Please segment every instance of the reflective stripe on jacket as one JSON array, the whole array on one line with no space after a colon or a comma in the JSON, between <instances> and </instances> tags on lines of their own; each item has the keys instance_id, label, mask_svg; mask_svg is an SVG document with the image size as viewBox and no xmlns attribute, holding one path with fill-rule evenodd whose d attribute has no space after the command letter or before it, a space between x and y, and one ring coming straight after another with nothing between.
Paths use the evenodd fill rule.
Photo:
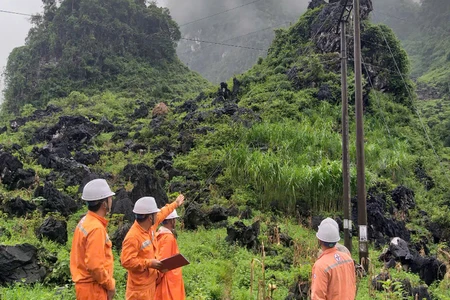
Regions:
<instances>
[{"instance_id":1,"label":"reflective stripe on jacket","mask_svg":"<svg viewBox=\"0 0 450 300\"><path fill-rule=\"evenodd\" d=\"M76 284L87 283L96 283L106 290L111 290L115 288L115 281L113 278L113 263L112 244L106 231L108 220L89 210L85 217L82 218L75 229L72 244L70 256L70 268L72 279Z\"/></svg>"},{"instance_id":2,"label":"reflective stripe on jacket","mask_svg":"<svg viewBox=\"0 0 450 300\"><path fill-rule=\"evenodd\" d=\"M184 284L182 276L182 268L178 268L167 272L163 274L161 279L158 283L156 289L156 295L155 299L162 300L185 300L185 293ZM158 249L157 256L160 260L174 255L179 253L179 251L176 239L172 232L168 229L164 227L160 227L156 235L158 243Z\"/></svg>"},{"instance_id":3,"label":"reflective stripe on jacket","mask_svg":"<svg viewBox=\"0 0 450 300\"><path fill-rule=\"evenodd\" d=\"M157 243L155 231L159 224L178 206L176 202L174 202L165 206L156 216L155 224L147 231L142 228L136 220L126 235L122 245L121 262L122 266L128 270L127 286L126 291L126 300L134 299L145 300L149 299L154 300L156 285L156 280L158 276L158 270L150 268L151 260L156 259Z\"/></svg>"},{"instance_id":4,"label":"reflective stripe on jacket","mask_svg":"<svg viewBox=\"0 0 450 300\"><path fill-rule=\"evenodd\" d=\"M311 298L313 300L354 300L356 296L356 280L354 263L350 255L339 251L334 247L324 251L313 266L312 275Z\"/></svg>"}]
</instances>

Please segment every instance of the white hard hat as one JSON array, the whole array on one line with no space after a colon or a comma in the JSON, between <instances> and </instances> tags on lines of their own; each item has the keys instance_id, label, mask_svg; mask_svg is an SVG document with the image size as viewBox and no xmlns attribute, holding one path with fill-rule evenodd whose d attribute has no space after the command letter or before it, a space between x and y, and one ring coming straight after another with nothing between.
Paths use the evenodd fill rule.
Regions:
<instances>
[{"instance_id":1,"label":"white hard hat","mask_svg":"<svg viewBox=\"0 0 450 300\"><path fill-rule=\"evenodd\" d=\"M337 243L340 239L339 230L337 226L328 220L326 219L321 222L321 223L318 228L318 233L317 231L316 237L321 241L329 243Z\"/></svg>"},{"instance_id":2,"label":"white hard hat","mask_svg":"<svg viewBox=\"0 0 450 300\"><path fill-rule=\"evenodd\" d=\"M156 213L160 211L157 206L155 199L152 197L143 197L139 199L138 199L135 204L134 206L133 213L137 214L141 214L143 215Z\"/></svg>"},{"instance_id":3,"label":"white hard hat","mask_svg":"<svg viewBox=\"0 0 450 300\"><path fill-rule=\"evenodd\" d=\"M339 226L337 222L333 219L329 217L325 218L327 219L322 220L321 224L328 223L333 224L339 231Z\"/></svg>"},{"instance_id":4,"label":"white hard hat","mask_svg":"<svg viewBox=\"0 0 450 300\"><path fill-rule=\"evenodd\" d=\"M176 210L173 211L173 212L168 215L165 219L165 220L176 219L174 218L179 218L179 215L178 215Z\"/></svg>"},{"instance_id":5,"label":"white hard hat","mask_svg":"<svg viewBox=\"0 0 450 300\"><path fill-rule=\"evenodd\" d=\"M108 184L105 179L94 179L89 182L84 186L82 195L82 199L86 201L95 201L104 199L109 197L115 195L115 193L111 191L111 190Z\"/></svg>"}]
</instances>

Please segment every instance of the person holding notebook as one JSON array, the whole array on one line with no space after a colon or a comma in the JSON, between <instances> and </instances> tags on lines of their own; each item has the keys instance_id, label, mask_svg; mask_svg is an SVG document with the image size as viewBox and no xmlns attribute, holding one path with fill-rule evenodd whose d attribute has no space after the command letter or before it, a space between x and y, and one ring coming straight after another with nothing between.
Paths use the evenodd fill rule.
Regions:
<instances>
[{"instance_id":1,"label":"person holding notebook","mask_svg":"<svg viewBox=\"0 0 450 300\"><path fill-rule=\"evenodd\" d=\"M159 270L162 270L162 264L160 260L156 259L157 248L156 231L158 225L171 213L184 202L184 195L179 195L174 203L168 204L160 210L157 206L154 197L145 197L141 198L135 203L133 211L135 215L136 220L130 229L125 238L122 245L121 264L128 272L126 295L126 300L155 300L156 281L160 274Z\"/></svg>"},{"instance_id":2,"label":"person holding notebook","mask_svg":"<svg viewBox=\"0 0 450 300\"><path fill-rule=\"evenodd\" d=\"M156 295L155 299L162 300L185 300L185 293L184 284L182 276L182 268L177 268L161 274L163 275L158 280L156 288ZM175 234L176 217L177 219L179 217L175 209L171 214L166 217L158 231L156 237L158 244L157 258L161 260L172 256L179 253L179 250Z\"/></svg>"}]
</instances>

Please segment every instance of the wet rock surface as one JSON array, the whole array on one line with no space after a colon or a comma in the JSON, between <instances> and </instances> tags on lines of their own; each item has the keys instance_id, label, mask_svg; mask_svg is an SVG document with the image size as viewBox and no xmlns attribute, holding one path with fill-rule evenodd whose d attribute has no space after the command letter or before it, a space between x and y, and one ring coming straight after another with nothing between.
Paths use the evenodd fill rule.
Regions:
<instances>
[{"instance_id":1,"label":"wet rock surface","mask_svg":"<svg viewBox=\"0 0 450 300\"><path fill-rule=\"evenodd\" d=\"M8 190L12 190L24 188L29 188L35 181L35 171L31 169L23 169L23 164L16 157L11 154L7 152L0 151L0 176L1 182Z\"/></svg>"},{"instance_id":2,"label":"wet rock surface","mask_svg":"<svg viewBox=\"0 0 450 300\"><path fill-rule=\"evenodd\" d=\"M418 161L415 166L414 169L414 173L416 177L424 186L428 191L432 189L435 185L434 179L430 176L427 173L424 166L422 161Z\"/></svg>"},{"instance_id":3,"label":"wet rock surface","mask_svg":"<svg viewBox=\"0 0 450 300\"><path fill-rule=\"evenodd\" d=\"M58 212L62 215L67 217L72 213L77 212L78 206L74 200L70 197L62 193L57 189L50 182L46 182L44 186L39 187L35 190L34 197L41 197L45 199L40 204L43 214L50 212Z\"/></svg>"},{"instance_id":4,"label":"wet rock surface","mask_svg":"<svg viewBox=\"0 0 450 300\"><path fill-rule=\"evenodd\" d=\"M144 164L128 164L121 173L121 176L126 180L130 181L134 187L131 192L130 195L132 202L135 203L140 197L150 196L154 197L157 203L158 207L162 207L168 202L168 198L166 194L164 189L165 181L157 176L155 170Z\"/></svg>"},{"instance_id":5,"label":"wet rock surface","mask_svg":"<svg viewBox=\"0 0 450 300\"><path fill-rule=\"evenodd\" d=\"M118 250L119 251L121 251L122 247L123 240L125 239L126 235L130 229L132 225L132 223L126 223L122 225L118 227L118 228L113 234L111 238L112 243L114 248Z\"/></svg>"},{"instance_id":6,"label":"wet rock surface","mask_svg":"<svg viewBox=\"0 0 450 300\"><path fill-rule=\"evenodd\" d=\"M189 230L196 230L198 227L203 226L208 226L209 222L207 218L205 213L202 210L198 204L191 202L186 207L185 212L183 218L183 223L185 228Z\"/></svg>"},{"instance_id":7,"label":"wet rock surface","mask_svg":"<svg viewBox=\"0 0 450 300\"><path fill-rule=\"evenodd\" d=\"M213 223L215 223L227 220L228 216L227 211L227 209L219 206L213 206L213 207L209 213L207 215L208 219Z\"/></svg>"},{"instance_id":8,"label":"wet rock surface","mask_svg":"<svg viewBox=\"0 0 450 300\"><path fill-rule=\"evenodd\" d=\"M247 206L241 213L240 215L240 219L251 219L253 215L253 213L251 207Z\"/></svg>"},{"instance_id":9,"label":"wet rock surface","mask_svg":"<svg viewBox=\"0 0 450 300\"><path fill-rule=\"evenodd\" d=\"M437 280L443 280L447 270L445 264L434 257L421 256L416 249L412 248L408 243L400 238L393 238L388 248L381 254L379 259L384 262L387 267L394 267L397 263L401 263L402 266L414 273L418 274L421 279L428 285Z\"/></svg>"},{"instance_id":10,"label":"wet rock surface","mask_svg":"<svg viewBox=\"0 0 450 300\"><path fill-rule=\"evenodd\" d=\"M406 241L410 241L411 235L406 226L405 218L409 215L408 210L410 206L415 206L414 198L412 191L403 187L399 187L390 192L397 198L394 200L395 208L388 204L387 199L387 193L390 193L384 190L384 187L373 187L368 190L367 195L367 207L368 229L368 234L370 239L375 242L375 247L381 247L389 242L392 237L399 237ZM357 196L352 199L352 216L354 224L357 224ZM393 216L394 210L396 215L402 218L400 220ZM358 232L354 232L355 236Z\"/></svg>"},{"instance_id":11,"label":"wet rock surface","mask_svg":"<svg viewBox=\"0 0 450 300\"><path fill-rule=\"evenodd\" d=\"M139 107L135 109L132 115L133 120L134 119L145 118L148 116L149 112L149 110L146 104L144 103L142 103Z\"/></svg>"},{"instance_id":12,"label":"wet rock surface","mask_svg":"<svg viewBox=\"0 0 450 300\"><path fill-rule=\"evenodd\" d=\"M61 116L57 124L49 128L46 127L38 129L34 135L32 142L34 143L43 142L48 142L50 148L66 147L69 151L76 150L80 150L84 144L88 144L95 135L101 131L99 126L91 122L85 116Z\"/></svg>"},{"instance_id":13,"label":"wet rock surface","mask_svg":"<svg viewBox=\"0 0 450 300\"><path fill-rule=\"evenodd\" d=\"M226 241L231 244L236 243L241 246L245 247L248 249L256 250L259 248L260 244L258 237L260 230L260 225L259 221L255 222L250 226L246 226L242 221L237 221L231 226L227 226L227 234Z\"/></svg>"},{"instance_id":14,"label":"wet rock surface","mask_svg":"<svg viewBox=\"0 0 450 300\"><path fill-rule=\"evenodd\" d=\"M24 200L20 197L16 197L5 202L2 206L2 210L10 216L21 217L22 217L30 213L31 213L37 209L37 206L33 203L29 201Z\"/></svg>"},{"instance_id":15,"label":"wet rock surface","mask_svg":"<svg viewBox=\"0 0 450 300\"><path fill-rule=\"evenodd\" d=\"M93 165L97 163L100 159L100 157L99 153L95 151L91 152L89 152L79 151L75 153L74 159L81 164L86 165Z\"/></svg>"},{"instance_id":16,"label":"wet rock surface","mask_svg":"<svg viewBox=\"0 0 450 300\"><path fill-rule=\"evenodd\" d=\"M51 116L55 113L60 112L62 109L53 105L48 105L45 110L39 109L35 111L34 112L31 116L27 117L18 118L10 122L10 128L15 131L20 127L26 124L27 122L36 120Z\"/></svg>"},{"instance_id":17,"label":"wet rock surface","mask_svg":"<svg viewBox=\"0 0 450 300\"><path fill-rule=\"evenodd\" d=\"M399 286L396 291L401 291L403 298L407 298L412 296L415 299L433 299L428 291L428 287L421 285L416 287L412 287L412 285L409 279L397 280L392 280L392 276L389 273L383 272L374 277L371 282L372 286L375 290L382 291L386 291L387 288L391 292L395 292L394 286ZM386 286L385 282L390 280L391 284Z\"/></svg>"},{"instance_id":18,"label":"wet rock surface","mask_svg":"<svg viewBox=\"0 0 450 300\"><path fill-rule=\"evenodd\" d=\"M10 246L6 246L0 245L0 271L0 283L1 285L17 282L31 283L42 282L46 274L45 268L40 265L37 258L37 249L33 246L29 244L20 244L22 245Z\"/></svg>"},{"instance_id":19,"label":"wet rock surface","mask_svg":"<svg viewBox=\"0 0 450 300\"><path fill-rule=\"evenodd\" d=\"M397 210L402 211L406 213L411 209L413 209L416 207L415 198L414 192L410 189L403 186L398 186L398 187L394 189L391 193L392 200L395 202L396 208Z\"/></svg>"},{"instance_id":20,"label":"wet rock surface","mask_svg":"<svg viewBox=\"0 0 450 300\"><path fill-rule=\"evenodd\" d=\"M116 194L114 197L115 201L114 199L111 210L112 215L113 214L122 214L124 215L124 219L130 222L134 222L135 218L133 211L134 205L134 204L131 199L129 194L126 190L122 189L121 189L117 191L116 190Z\"/></svg>"},{"instance_id":21,"label":"wet rock surface","mask_svg":"<svg viewBox=\"0 0 450 300\"><path fill-rule=\"evenodd\" d=\"M56 242L60 244L65 245L68 239L67 229L67 225L66 221L56 219L52 217L50 217L45 220L41 226L37 229L36 234L39 239L46 238L49 240Z\"/></svg>"}]
</instances>

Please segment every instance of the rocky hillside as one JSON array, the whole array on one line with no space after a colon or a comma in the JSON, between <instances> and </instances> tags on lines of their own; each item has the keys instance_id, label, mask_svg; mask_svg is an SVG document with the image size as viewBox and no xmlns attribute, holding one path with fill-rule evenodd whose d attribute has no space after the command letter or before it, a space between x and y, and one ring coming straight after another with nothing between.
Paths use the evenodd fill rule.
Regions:
<instances>
[{"instance_id":1,"label":"rocky hillside","mask_svg":"<svg viewBox=\"0 0 450 300\"><path fill-rule=\"evenodd\" d=\"M321 216L332 215L340 220L342 203L340 76L339 39L334 27L339 14L339 4L316 0L294 26L277 31L266 57L245 73L213 87L179 64L174 56L147 62L156 73L151 89L164 91L160 96L144 89L135 94L126 88L128 81L119 70L111 89L92 80L90 88L69 91L67 96L15 104L22 115L5 114L8 118L0 127L1 208L3 212L0 227L0 251L13 260L27 253L28 259L0 275L0 284L16 283L26 269L27 283L42 282L50 288L70 283L67 255L74 226L85 210L80 199L80 191L88 180L98 177L106 178L116 191L110 230L116 249L133 218L132 206L139 197L152 194L161 206L181 191L188 199L182 218L184 241L196 263L186 274L185 282L191 299L247 299L251 283L249 266L254 257L267 256L267 276L278 288L273 299L304 297L316 251L314 237L309 244L308 233L300 235L299 225L313 228ZM450 245L450 211L447 161L439 162L434 153L446 155L444 147L431 148L412 109L415 100L407 93L413 83L390 69L395 60L403 74L410 71L406 53L391 30L383 25L374 25L369 21L372 5L371 0L364 0L361 9L363 25L364 92L367 196L370 239L373 243L372 259L377 270L402 264L412 272L400 285L407 295L431 293L439 299L445 299L448 284L445 261ZM375 281L373 290L365 290L370 280L361 281L359 299L384 295L381 283L398 273L392 271ZM173 73L161 74L175 65L187 79L173 78L175 85L162 80ZM356 191L355 148L351 146L351 167L352 197ZM404 240L377 257L393 236ZM116 268L119 287L123 290L125 271L118 263ZM354 100L351 98L351 142L354 146ZM66 0L53 13L69 17ZM285 228L295 238L281 237L279 226ZM53 32L50 20L41 33ZM350 69L350 94L353 94L353 75ZM392 52L379 45L386 39ZM147 9L154 9L168 17L164 11L150 5ZM63 53L74 42L70 40L62 49ZM44 107L36 110L32 103L38 103ZM138 73L133 78L146 82ZM22 288L18 284L4 291ZM115 0L125 5L133 1ZM202 92L191 95L200 86ZM354 43L349 39L350 54ZM23 63L34 61L29 56ZM356 202L353 214L356 222Z\"/></svg>"},{"instance_id":2,"label":"rocky hillside","mask_svg":"<svg viewBox=\"0 0 450 300\"><path fill-rule=\"evenodd\" d=\"M416 78L419 86L420 94L423 99L438 99L450 93L449 86L449 77L447 72L449 64L449 45L448 32L450 29L448 20L450 12L450 2L443 0L428 0L422 1L420 5L409 0L401 1L395 1L378 0L375 6L378 7L380 13L375 15L374 20L378 22L382 22L392 27L402 41L411 59L412 65L412 76Z\"/></svg>"},{"instance_id":3,"label":"rocky hillside","mask_svg":"<svg viewBox=\"0 0 450 300\"><path fill-rule=\"evenodd\" d=\"M188 92L198 91L206 82L179 62L176 56L174 47L180 36L178 26L171 18L168 11L153 4L147 6L144 1L62 1L60 6L54 1L44 1L44 14L32 17L33 26L28 35L25 46L14 49L9 57L5 73L6 88L4 92L4 111L16 113L26 104L32 105L36 108L43 108L51 99L65 97L72 91L82 91L88 95L94 95L107 90L133 97L157 97L161 99L179 97Z\"/></svg>"}]
</instances>

